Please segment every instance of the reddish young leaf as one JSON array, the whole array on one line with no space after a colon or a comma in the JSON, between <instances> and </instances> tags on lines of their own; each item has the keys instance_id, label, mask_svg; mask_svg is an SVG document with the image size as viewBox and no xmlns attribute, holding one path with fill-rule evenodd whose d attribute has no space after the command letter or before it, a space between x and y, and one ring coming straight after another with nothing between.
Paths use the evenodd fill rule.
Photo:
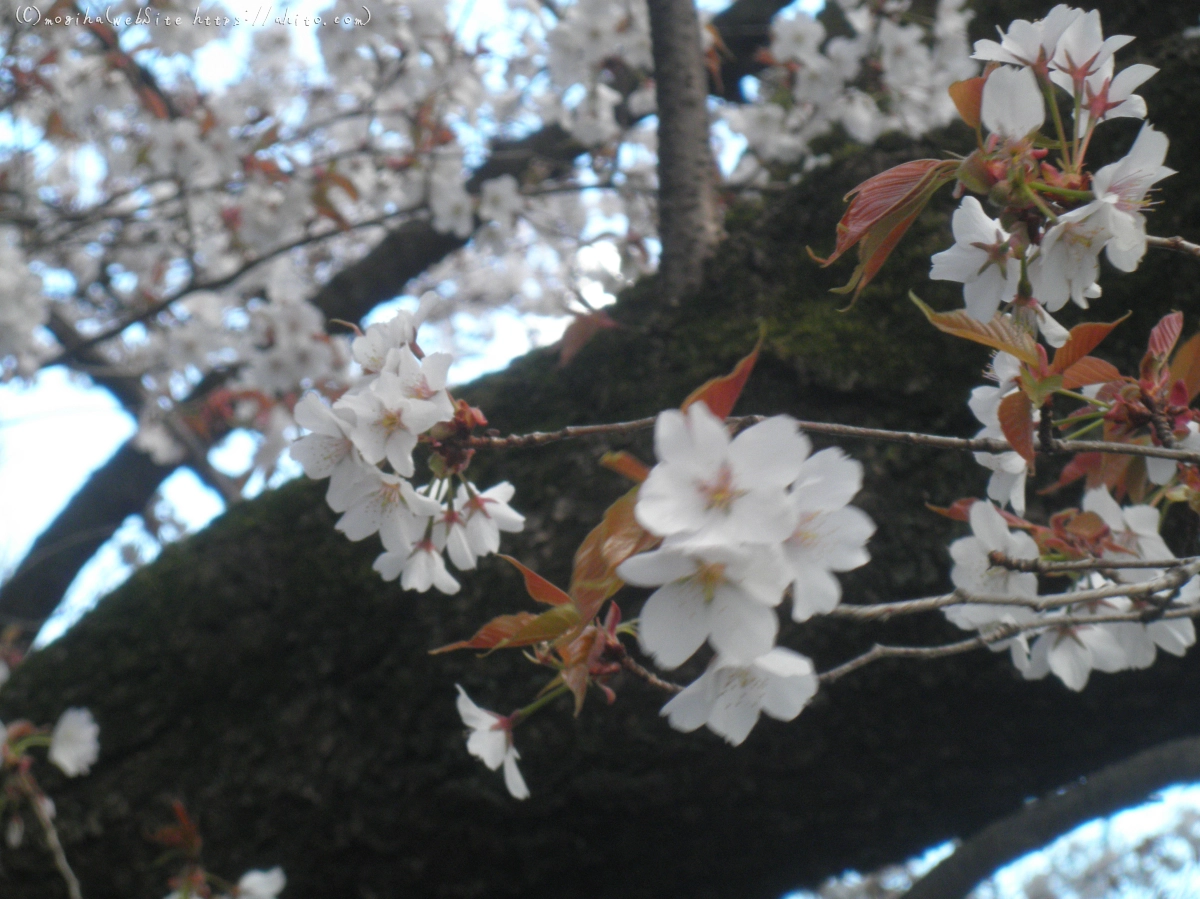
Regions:
<instances>
[{"instance_id":1,"label":"reddish young leaf","mask_svg":"<svg viewBox=\"0 0 1200 899\"><path fill-rule=\"evenodd\" d=\"M986 75L955 82L949 86L948 92L960 116L967 125L975 130L981 126L981 108L983 87L986 81Z\"/></svg>"},{"instance_id":2,"label":"reddish young leaf","mask_svg":"<svg viewBox=\"0 0 1200 899\"><path fill-rule=\"evenodd\" d=\"M1130 313L1111 323L1084 323L1071 328L1067 341L1056 352L1050 368L1051 373L1058 374L1064 373L1076 362L1089 354L1113 329L1127 318Z\"/></svg>"},{"instance_id":3,"label":"reddish young leaf","mask_svg":"<svg viewBox=\"0 0 1200 899\"><path fill-rule=\"evenodd\" d=\"M1019 391L1006 397L1001 401L998 412L998 416L1002 432L1014 450L1032 465L1036 461L1033 441L1034 427L1032 414L1033 406L1028 396Z\"/></svg>"},{"instance_id":4,"label":"reddish young leaf","mask_svg":"<svg viewBox=\"0 0 1200 899\"><path fill-rule=\"evenodd\" d=\"M566 366L599 331L620 327L604 310L592 313L576 315L564 332L559 344L559 367Z\"/></svg>"},{"instance_id":5,"label":"reddish young leaf","mask_svg":"<svg viewBox=\"0 0 1200 899\"><path fill-rule=\"evenodd\" d=\"M627 451L608 451L600 458L600 465L609 469L638 484L643 483L650 473L650 467Z\"/></svg>"},{"instance_id":6,"label":"reddish young leaf","mask_svg":"<svg viewBox=\"0 0 1200 899\"><path fill-rule=\"evenodd\" d=\"M983 501L973 497L965 497L955 501L948 507L939 507L926 503L927 509L952 520L963 522L969 522L970 509L977 502ZM1036 527L1029 522L1003 509L996 509L1010 526L1030 530Z\"/></svg>"},{"instance_id":7,"label":"reddish young leaf","mask_svg":"<svg viewBox=\"0 0 1200 899\"><path fill-rule=\"evenodd\" d=\"M849 192L845 198L851 203L838 225L835 251L823 260L809 249L810 256L824 267L830 265L852 247L858 244L859 263L848 282L836 292L853 292L855 300L880 268L897 243L937 190L954 178L958 161L925 159L902 164L868 179Z\"/></svg>"},{"instance_id":8,"label":"reddish young leaf","mask_svg":"<svg viewBox=\"0 0 1200 899\"><path fill-rule=\"evenodd\" d=\"M573 606L566 605L553 608L534 617L510 637L499 644L497 648L526 646L558 639L581 623L579 615Z\"/></svg>"},{"instance_id":9,"label":"reddish young leaf","mask_svg":"<svg viewBox=\"0 0 1200 899\"><path fill-rule=\"evenodd\" d=\"M1007 352L1022 361L1035 366L1041 362L1033 336L998 314L989 323L981 323L967 314L965 310L943 313L936 312L910 292L909 296L932 324L942 332Z\"/></svg>"},{"instance_id":10,"label":"reddish young leaf","mask_svg":"<svg viewBox=\"0 0 1200 899\"><path fill-rule=\"evenodd\" d=\"M1092 356L1084 356L1069 367L1063 373L1063 388L1073 390L1086 385L1108 383L1112 381L1121 380L1122 376L1117 368L1110 363Z\"/></svg>"},{"instance_id":11,"label":"reddish young leaf","mask_svg":"<svg viewBox=\"0 0 1200 899\"><path fill-rule=\"evenodd\" d=\"M521 612L514 614L497 616L483 626L468 640L458 641L430 651L430 654L439 654L460 649L492 650L504 643L532 622L538 616L528 612Z\"/></svg>"},{"instance_id":12,"label":"reddish young leaf","mask_svg":"<svg viewBox=\"0 0 1200 899\"><path fill-rule=\"evenodd\" d=\"M1190 403L1200 392L1200 332L1187 340L1184 344L1176 353L1170 364L1170 372L1172 380L1181 380L1185 385Z\"/></svg>"},{"instance_id":13,"label":"reddish young leaf","mask_svg":"<svg viewBox=\"0 0 1200 899\"><path fill-rule=\"evenodd\" d=\"M1072 516L1066 527L1066 531L1072 535L1090 541L1098 540L1109 528L1100 516L1093 512L1080 512Z\"/></svg>"},{"instance_id":14,"label":"reddish young leaf","mask_svg":"<svg viewBox=\"0 0 1200 899\"><path fill-rule=\"evenodd\" d=\"M502 558L509 562L522 573L527 591L532 598L547 605L560 606L568 604L572 601L569 595L512 557L504 554L497 554Z\"/></svg>"},{"instance_id":15,"label":"reddish young leaf","mask_svg":"<svg viewBox=\"0 0 1200 899\"><path fill-rule=\"evenodd\" d=\"M616 574L616 568L629 557L657 545L660 539L649 533L637 522L634 512L638 490L636 486L609 507L602 520L586 537L575 554L573 570L568 592L582 621L590 621L598 612L606 600L625 584Z\"/></svg>"},{"instance_id":16,"label":"reddish young leaf","mask_svg":"<svg viewBox=\"0 0 1200 899\"><path fill-rule=\"evenodd\" d=\"M1148 353L1164 360L1172 351L1182 331L1183 321L1183 314L1179 312L1172 312L1161 319L1152 330L1148 345Z\"/></svg>"},{"instance_id":17,"label":"reddish young leaf","mask_svg":"<svg viewBox=\"0 0 1200 899\"><path fill-rule=\"evenodd\" d=\"M574 714L577 718L583 707L589 682L589 676L587 664L569 666L563 669L559 676L564 684L570 689L574 699Z\"/></svg>"},{"instance_id":18,"label":"reddish young leaf","mask_svg":"<svg viewBox=\"0 0 1200 899\"><path fill-rule=\"evenodd\" d=\"M691 393L680 407L685 413L691 405L698 401L703 401L717 418L724 419L730 415L757 360L762 343L762 335L759 339L752 351L737 363L729 374L709 380Z\"/></svg>"},{"instance_id":19,"label":"reddish young leaf","mask_svg":"<svg viewBox=\"0 0 1200 899\"><path fill-rule=\"evenodd\" d=\"M1074 456L1063 469L1057 481L1053 484L1038 491L1040 496L1050 494L1084 477L1092 477L1100 471L1103 459L1101 453L1079 453Z\"/></svg>"}]
</instances>

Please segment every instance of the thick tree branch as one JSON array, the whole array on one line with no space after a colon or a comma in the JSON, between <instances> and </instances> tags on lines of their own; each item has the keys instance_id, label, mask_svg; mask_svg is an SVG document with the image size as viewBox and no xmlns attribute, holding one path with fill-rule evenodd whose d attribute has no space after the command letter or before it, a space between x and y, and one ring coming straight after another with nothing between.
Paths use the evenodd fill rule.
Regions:
<instances>
[{"instance_id":1,"label":"thick tree branch","mask_svg":"<svg viewBox=\"0 0 1200 899\"><path fill-rule=\"evenodd\" d=\"M707 88L698 18L693 0L648 0L658 117L658 227L662 248L658 275L669 303L675 303L700 283L704 263L717 239L713 188L714 168L709 142L709 118L707 108Z\"/></svg>"},{"instance_id":2,"label":"thick tree branch","mask_svg":"<svg viewBox=\"0 0 1200 899\"><path fill-rule=\"evenodd\" d=\"M1109 766L1095 774L1052 793L985 828L964 842L954 853L932 869L906 893L904 899L961 899L982 880L1004 865L1029 852L1045 846L1055 839L1087 821L1103 817L1144 801L1153 793L1171 785L1200 779L1200 738L1192 737L1167 742Z\"/></svg>"}]
</instances>

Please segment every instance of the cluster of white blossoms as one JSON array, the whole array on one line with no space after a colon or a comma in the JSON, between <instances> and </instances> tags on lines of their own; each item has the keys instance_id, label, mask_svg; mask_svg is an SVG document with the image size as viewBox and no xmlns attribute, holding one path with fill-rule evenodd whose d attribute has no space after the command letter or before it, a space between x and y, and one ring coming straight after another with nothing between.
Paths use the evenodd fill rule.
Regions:
<instances>
[{"instance_id":1,"label":"cluster of white blossoms","mask_svg":"<svg viewBox=\"0 0 1200 899\"><path fill-rule=\"evenodd\" d=\"M733 437L702 401L684 411L668 410L659 414L655 432L657 463L640 489L634 513L640 525L664 540L659 548L629 558L618 567L618 575L630 585L658 588L646 601L639 618L639 644L662 668L675 668L689 659L707 641L716 653L704 675L669 702L662 712L677 729L691 731L705 724L735 745L745 739L762 711L784 721L795 717L815 692L818 683L810 660L775 644L779 626L775 610L790 587L793 619L802 622L839 604L842 590L834 573L860 567L870 559L864 546L876 529L868 516L847 504L861 487L862 467L833 447L810 456L811 444L788 415L770 418Z\"/></svg>"},{"instance_id":2,"label":"cluster of white blossoms","mask_svg":"<svg viewBox=\"0 0 1200 899\"><path fill-rule=\"evenodd\" d=\"M953 82L976 75L977 67L968 57L967 26L972 14L963 9L966 0L939 0L935 17L928 27L902 21L908 3L879 4L857 0L839 0L838 5L851 34L829 37L822 22L801 11L772 22L771 57L774 63L759 75L760 86L756 102L726 108L724 115L731 128L745 135L750 148L733 176L734 180L769 179L765 166L794 163L809 154L812 142L840 125L854 139L868 144L887 131L899 131L915 137L948 123L956 114L946 90Z\"/></svg>"},{"instance_id":3,"label":"cluster of white blossoms","mask_svg":"<svg viewBox=\"0 0 1200 899\"><path fill-rule=\"evenodd\" d=\"M415 473L413 452L423 434L455 418L456 408L445 387L452 356L444 352L417 357L416 331L427 309L423 308L415 315L402 311L387 322L372 325L350 345L353 356L364 372L360 379L329 407L315 391L307 394L295 405L295 421L311 432L294 443L290 452L311 478L330 478L327 501L333 510L343 514L335 526L355 542L378 532L385 550L373 565L386 581L400 577L402 588L425 592L432 586L444 593L457 593L460 585L447 569L443 552L459 571L475 569L477 558L497 551L500 532L519 532L525 520L508 505L515 490L506 481L481 492L460 473L449 473L418 489L410 482Z\"/></svg>"},{"instance_id":4,"label":"cluster of white blossoms","mask_svg":"<svg viewBox=\"0 0 1200 899\"><path fill-rule=\"evenodd\" d=\"M1031 286L1046 340L1057 347L1067 336L1045 313L1061 309L1069 299L1083 308L1100 295L1098 258L1102 251L1118 270L1135 271L1147 247L1143 212L1151 186L1174 172L1163 165L1168 145L1167 138L1146 124L1126 157L1097 170L1088 183L1081 162L1096 124L1117 117L1145 118L1146 104L1134 91L1158 70L1138 63L1114 74L1114 52L1132 40L1129 36L1102 37L1099 12L1085 12L1059 4L1042 21L1015 20L1001 41L982 40L975 43L974 58L1002 64L988 75L982 90L980 117L989 137L981 187L1004 188L1002 203L1042 212L1044 223L1012 232L987 214L977 199L967 196L951 220L956 245L934 256L931 278L963 282L967 312L980 321L988 322L1002 305L1016 300L1025 282ZM1075 144L1074 158L1064 149L1059 183L1016 185L1009 172L1025 172L1032 183L1046 167L1038 164L1033 138L1046 121L1046 92L1054 85L1068 93L1077 111L1073 138L1063 135L1065 144ZM1067 200L1055 213L1050 204Z\"/></svg>"},{"instance_id":5,"label":"cluster of white blossoms","mask_svg":"<svg viewBox=\"0 0 1200 899\"><path fill-rule=\"evenodd\" d=\"M1052 672L1071 690L1083 690L1093 669L1106 672L1146 668L1153 664L1158 649L1180 656L1195 642L1195 628L1190 618L1086 623L1086 619L1160 607L1169 599L1179 606L1200 601L1200 577L1192 577L1177 590L1133 597L1114 594L1045 609L1032 608L1038 597L1038 575L996 562L996 554L1015 561L1039 559L1038 543L1024 530L1011 530L1000 511L988 501L976 501L968 514L973 534L951 543L952 581L957 589L982 600L946 607L945 617L960 628L986 633L998 627L1019 627L1022 631L1011 638L990 643L991 649L1009 648L1014 664L1026 679L1039 679ZM1165 572L1155 568L1119 569L1121 561L1168 561L1175 558L1159 534L1160 513L1150 505L1119 506L1103 485L1086 492L1081 511L1096 514L1108 529L1101 559L1112 562L1121 583L1134 584L1158 578ZM1082 574L1071 589L1076 592L1118 585L1097 572ZM986 602L990 598L1013 602Z\"/></svg>"}]
</instances>

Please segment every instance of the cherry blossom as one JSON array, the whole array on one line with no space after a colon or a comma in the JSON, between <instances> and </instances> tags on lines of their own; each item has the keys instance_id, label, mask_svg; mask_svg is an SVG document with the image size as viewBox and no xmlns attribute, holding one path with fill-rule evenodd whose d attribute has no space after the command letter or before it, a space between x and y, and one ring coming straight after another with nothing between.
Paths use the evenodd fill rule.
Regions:
<instances>
[{"instance_id":1,"label":"cherry blossom","mask_svg":"<svg viewBox=\"0 0 1200 899\"><path fill-rule=\"evenodd\" d=\"M505 785L515 799L526 799L531 795L517 766L520 755L513 744L511 726L508 721L495 713L482 709L474 703L460 685L455 685L458 692L457 709L464 723L470 730L467 741L468 752L482 761L493 772L503 766Z\"/></svg>"},{"instance_id":2,"label":"cherry blossom","mask_svg":"<svg viewBox=\"0 0 1200 899\"><path fill-rule=\"evenodd\" d=\"M717 655L699 678L668 702L661 711L675 730L689 732L705 725L732 745L740 745L757 722L761 712L782 721L792 721L817 691L818 681L811 662L808 658L785 648L776 648L747 664L734 662Z\"/></svg>"},{"instance_id":3,"label":"cherry blossom","mask_svg":"<svg viewBox=\"0 0 1200 899\"><path fill-rule=\"evenodd\" d=\"M1080 15L1064 29L1058 41L1052 62L1054 71L1050 74L1051 79L1070 94L1082 95L1084 85L1089 77L1101 72L1117 50L1131 42L1134 37L1126 35L1115 35L1105 39L1102 32L1099 12L1093 10Z\"/></svg>"},{"instance_id":4,"label":"cherry blossom","mask_svg":"<svg viewBox=\"0 0 1200 899\"><path fill-rule=\"evenodd\" d=\"M974 42L974 59L1034 67L1045 74L1048 64L1055 56L1059 39L1064 32L1083 12L1060 3L1052 8L1045 18L1031 22L1023 19L1014 20L1010 25L1007 32L1000 31L1001 41L981 40Z\"/></svg>"},{"instance_id":5,"label":"cherry blossom","mask_svg":"<svg viewBox=\"0 0 1200 899\"><path fill-rule=\"evenodd\" d=\"M930 278L963 282L967 312L974 318L984 322L991 320L1002 303L1011 302L1016 295L1021 271L1021 261L1013 255L1009 242L1011 235L1002 228L999 221L988 217L976 197L966 196L952 218L952 229L956 242L952 248L934 255Z\"/></svg>"},{"instance_id":6,"label":"cherry blossom","mask_svg":"<svg viewBox=\"0 0 1200 899\"><path fill-rule=\"evenodd\" d=\"M88 772L99 756L99 728L90 711L84 708L70 708L62 713L52 732L48 759L69 777L74 777Z\"/></svg>"},{"instance_id":7,"label":"cherry blossom","mask_svg":"<svg viewBox=\"0 0 1200 899\"><path fill-rule=\"evenodd\" d=\"M637 519L648 531L661 536L679 536L698 544L773 543L785 539L796 527L796 512L784 500L786 488L795 480L809 451L808 439L798 433L795 421L786 416L777 416L747 429L731 440L725 426L703 403L694 403L685 414L671 409L659 414L655 430L655 449L659 460L640 490L636 510Z\"/></svg>"},{"instance_id":8,"label":"cherry blossom","mask_svg":"<svg viewBox=\"0 0 1200 899\"><path fill-rule=\"evenodd\" d=\"M286 885L286 877L281 867L277 867L267 870L252 870L247 872L239 879L235 892L236 899L275 899L282 891Z\"/></svg>"},{"instance_id":9,"label":"cherry blossom","mask_svg":"<svg viewBox=\"0 0 1200 899\"><path fill-rule=\"evenodd\" d=\"M862 467L859 462L846 458L840 449L830 447L805 460L789 493L798 521L795 531L782 543L783 554L792 578L793 620L803 621L815 614L830 612L841 599L841 584L832 573L848 571L866 564L870 558L865 546L875 531L874 522L862 511L848 504L861 487Z\"/></svg>"},{"instance_id":10,"label":"cherry blossom","mask_svg":"<svg viewBox=\"0 0 1200 899\"><path fill-rule=\"evenodd\" d=\"M386 473L366 465L363 480L355 492L354 499L347 504L347 509L335 526L351 540L362 540L378 531L385 546L393 551L406 553L424 534L428 520L440 512L440 504L426 496L417 493L408 481L396 475Z\"/></svg>"},{"instance_id":11,"label":"cherry blossom","mask_svg":"<svg viewBox=\"0 0 1200 899\"><path fill-rule=\"evenodd\" d=\"M750 662L771 650L779 625L773 607L780 603L789 577L778 547L735 547L719 546L689 547L676 544L630 557L617 568L618 575L630 585L659 587L645 602L639 621L639 638L642 649L663 668L675 668L692 656L707 639L718 652L735 661Z\"/></svg>"},{"instance_id":12,"label":"cherry blossom","mask_svg":"<svg viewBox=\"0 0 1200 899\"><path fill-rule=\"evenodd\" d=\"M970 507L969 518L973 534L953 542L949 549L954 565L951 571L951 579L955 587L977 595L1018 598L1034 598L1037 594L1037 577L1033 573L1021 572L993 563L990 557L992 553L1001 553L1012 559L1036 559L1039 555L1037 545L1029 535L1021 531L1011 531L998 510L990 502L977 501ZM986 627L1008 617L1021 624L1033 619L1035 613L1026 607L991 604L969 603L947 607L944 611L947 619L962 629L976 629Z\"/></svg>"},{"instance_id":13,"label":"cherry blossom","mask_svg":"<svg viewBox=\"0 0 1200 899\"><path fill-rule=\"evenodd\" d=\"M1174 170L1163 165L1168 146L1168 138L1147 124L1143 126L1129 154L1119 161L1103 167L1095 173L1092 185L1096 200L1074 212L1079 217L1098 213L1112 236L1105 246L1106 257L1120 270L1129 272L1136 269L1146 250L1145 218L1140 211L1147 203L1146 194L1155 183L1173 174Z\"/></svg>"},{"instance_id":14,"label":"cherry blossom","mask_svg":"<svg viewBox=\"0 0 1200 899\"><path fill-rule=\"evenodd\" d=\"M1150 505L1135 505L1122 508L1114 500L1106 487L1099 486L1085 492L1082 504L1082 510L1097 514L1111 530L1113 540L1126 550L1105 550L1103 558L1121 559L1166 560L1173 559L1174 555L1159 534L1160 512ZM1162 575L1162 569L1118 569L1119 580L1129 583L1143 582Z\"/></svg>"},{"instance_id":15,"label":"cherry blossom","mask_svg":"<svg viewBox=\"0 0 1200 899\"><path fill-rule=\"evenodd\" d=\"M997 382L997 386L981 386L973 389L967 405L983 427L976 437L1003 438L998 416L999 406L1003 398L1016 389L1016 381L1020 373L1020 362L1010 354L1001 351L995 354L989 367L989 376ZM1002 506L1008 503L1016 514L1023 515L1025 511L1025 487L1028 468L1026 460L1014 451L999 453L975 453L974 458L979 464L992 471L987 490L988 497Z\"/></svg>"}]
</instances>

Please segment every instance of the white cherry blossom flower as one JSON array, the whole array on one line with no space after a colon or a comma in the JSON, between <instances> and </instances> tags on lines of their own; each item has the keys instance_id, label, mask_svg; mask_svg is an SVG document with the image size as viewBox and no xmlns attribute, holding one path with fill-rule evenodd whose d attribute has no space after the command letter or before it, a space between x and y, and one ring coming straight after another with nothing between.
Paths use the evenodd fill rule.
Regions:
<instances>
[{"instance_id":1,"label":"white cherry blossom flower","mask_svg":"<svg viewBox=\"0 0 1200 899\"><path fill-rule=\"evenodd\" d=\"M1062 215L1046 232L1036 254L1028 267L1029 276L1035 297L1051 312L1058 311L1069 299L1083 308L1087 308L1099 275L1099 255L1112 236L1107 226L1106 218L1096 208L1082 207Z\"/></svg>"},{"instance_id":2,"label":"white cherry blossom flower","mask_svg":"<svg viewBox=\"0 0 1200 899\"><path fill-rule=\"evenodd\" d=\"M1143 97L1132 93L1159 71L1156 67L1144 64L1135 64L1128 66L1113 77L1114 61L1110 57L1097 72L1085 79L1079 116L1076 122L1076 136L1082 137L1093 123L1121 117L1145 118L1148 110Z\"/></svg>"},{"instance_id":3,"label":"white cherry blossom flower","mask_svg":"<svg viewBox=\"0 0 1200 899\"><path fill-rule=\"evenodd\" d=\"M435 586L442 593L450 595L457 593L461 585L447 570L441 549L431 538L418 541L409 552L390 549L378 557L372 566L387 582L400 577L402 589L424 592Z\"/></svg>"},{"instance_id":4,"label":"white cherry blossom flower","mask_svg":"<svg viewBox=\"0 0 1200 899\"><path fill-rule=\"evenodd\" d=\"M247 872L239 879L235 893L236 899L275 899L284 888L286 884L286 877L281 867L277 866L268 870L252 870Z\"/></svg>"},{"instance_id":5,"label":"white cherry blossom flower","mask_svg":"<svg viewBox=\"0 0 1200 899\"><path fill-rule=\"evenodd\" d=\"M989 74L982 93L981 120L988 132L998 135L1010 143L1022 141L1041 127L1045 119L1045 106L1043 96L1032 69L1027 67L1016 69L1003 66Z\"/></svg>"},{"instance_id":6,"label":"white cherry blossom flower","mask_svg":"<svg viewBox=\"0 0 1200 899\"><path fill-rule=\"evenodd\" d=\"M616 571L625 582L637 586L660 586L645 602L639 618L639 638L642 649L664 668L675 668L687 660L707 639L717 651L734 661L747 663L767 653L772 648L779 626L773 607L780 603L789 578L778 547L745 547L664 545L660 549L630 557Z\"/></svg>"},{"instance_id":7,"label":"white cherry blossom flower","mask_svg":"<svg viewBox=\"0 0 1200 899\"><path fill-rule=\"evenodd\" d=\"M364 539L378 531L384 544L390 551L407 553L424 532L429 518L440 513L441 505L428 497L417 493L409 481L368 466L363 471L370 479L358 489L357 494L335 526L353 541Z\"/></svg>"},{"instance_id":8,"label":"white cherry blossom flower","mask_svg":"<svg viewBox=\"0 0 1200 899\"><path fill-rule=\"evenodd\" d=\"M479 493L472 487L460 486L455 499L455 507L465 520L465 536L472 552L477 556L486 556L499 550L499 532L516 533L523 531L525 518L509 506L516 490L509 482L502 482L484 491Z\"/></svg>"},{"instance_id":9,"label":"white cherry blossom flower","mask_svg":"<svg viewBox=\"0 0 1200 899\"><path fill-rule=\"evenodd\" d=\"M848 571L866 564L870 558L865 545L876 529L873 521L862 511L848 504L861 487L862 467L858 461L846 458L840 449L830 448L817 453L804 462L789 495L797 514L798 525L782 546L792 583L794 620L803 621L815 614L830 612L841 600L841 584L832 572Z\"/></svg>"},{"instance_id":10,"label":"white cherry blossom flower","mask_svg":"<svg viewBox=\"0 0 1200 899\"><path fill-rule=\"evenodd\" d=\"M457 709L464 723L470 730L467 741L468 752L482 761L493 772L503 766L505 785L515 799L526 799L531 795L516 764L520 757L513 743L511 729L500 715L477 706L461 686L456 684L458 692Z\"/></svg>"},{"instance_id":11,"label":"white cherry blossom flower","mask_svg":"<svg viewBox=\"0 0 1200 899\"><path fill-rule=\"evenodd\" d=\"M293 415L298 425L312 432L292 442L290 449L291 457L301 464L307 476L314 479L331 478L326 500L334 511L344 512L359 486L364 483L364 470L365 464L350 438L351 422L344 416L326 406L317 393L309 392L296 404Z\"/></svg>"},{"instance_id":12,"label":"white cherry blossom flower","mask_svg":"<svg viewBox=\"0 0 1200 899\"><path fill-rule=\"evenodd\" d=\"M701 401L690 406L686 415L674 409L659 414L655 431L655 448L659 461L641 487L635 509L636 520L657 536L680 536L697 543L731 544L746 543L764 544L782 541L795 529L795 513L786 500L785 490L796 478L811 446L790 417L777 416L748 428L731 441L725 426Z\"/></svg>"},{"instance_id":13,"label":"white cherry blossom flower","mask_svg":"<svg viewBox=\"0 0 1200 899\"><path fill-rule=\"evenodd\" d=\"M1014 560L1039 558L1038 548L1032 537L1022 531L1011 531L996 507L989 502L977 501L971 507L968 517L974 534L954 541L950 546L950 554L954 562L950 577L955 587L977 595L1033 599L1037 594L1037 577L1034 573L1017 571L991 562L990 554L997 551ZM979 629L993 625L1008 616L1019 625L1034 620L1035 614L1031 609L1017 605L969 603L947 607L944 612L949 621L962 629Z\"/></svg>"},{"instance_id":14,"label":"white cherry blossom flower","mask_svg":"<svg viewBox=\"0 0 1200 899\"><path fill-rule=\"evenodd\" d=\"M1168 148L1168 138L1147 124L1143 126L1129 154L1117 162L1103 167L1094 174L1092 187L1096 200L1074 213L1082 215L1084 209L1098 214L1112 236L1105 247L1106 256L1118 269L1128 272L1135 270L1146 251L1145 219L1140 211L1146 204L1146 195L1152 185L1176 172L1162 164Z\"/></svg>"},{"instance_id":15,"label":"white cherry blossom flower","mask_svg":"<svg viewBox=\"0 0 1200 899\"><path fill-rule=\"evenodd\" d=\"M1175 558L1159 533L1161 513L1150 505L1119 506L1103 485L1085 492L1081 510L1098 515L1112 532L1112 538L1120 545L1126 548L1126 552L1106 550L1102 557L1114 561L1138 559L1146 560L1171 559ZM1163 574L1162 569L1143 569L1117 569L1119 580L1126 583L1137 583L1153 579Z\"/></svg>"},{"instance_id":16,"label":"white cherry blossom flower","mask_svg":"<svg viewBox=\"0 0 1200 899\"><path fill-rule=\"evenodd\" d=\"M387 321L370 325L363 334L351 343L351 353L367 375L375 374L382 370L391 350L410 345L415 342L418 328L439 298L429 291L423 296L416 312L398 311L395 316Z\"/></svg>"},{"instance_id":17,"label":"white cherry blossom flower","mask_svg":"<svg viewBox=\"0 0 1200 899\"><path fill-rule=\"evenodd\" d=\"M99 727L89 710L85 708L70 708L63 712L53 730L48 755L49 760L69 777L87 773L99 756Z\"/></svg>"},{"instance_id":18,"label":"white cherry blossom flower","mask_svg":"<svg viewBox=\"0 0 1200 899\"><path fill-rule=\"evenodd\" d=\"M1051 79L1071 95L1082 94L1084 85L1089 77L1102 72L1117 50L1131 42L1135 38L1127 35L1115 35L1105 39L1102 33L1100 12L1093 10L1079 16L1064 29L1058 41L1052 63Z\"/></svg>"},{"instance_id":19,"label":"white cherry blossom flower","mask_svg":"<svg viewBox=\"0 0 1200 899\"><path fill-rule=\"evenodd\" d=\"M396 473L410 478L414 472L412 453L420 435L437 423L453 417L453 406L443 386L451 357L439 352L419 362L406 345L389 351L385 367L365 391L345 396L335 404L335 411L346 410L355 417L349 436L368 463L377 464L386 458Z\"/></svg>"},{"instance_id":20,"label":"white cherry blossom flower","mask_svg":"<svg viewBox=\"0 0 1200 899\"><path fill-rule=\"evenodd\" d=\"M973 59L1044 68L1055 55L1058 41L1064 30L1082 15L1082 11L1060 3L1052 9L1044 19L1033 21L1019 19L1012 22L1007 32L1000 31L1001 41L983 40L975 41Z\"/></svg>"},{"instance_id":21,"label":"white cherry blossom flower","mask_svg":"<svg viewBox=\"0 0 1200 899\"><path fill-rule=\"evenodd\" d=\"M988 217L976 197L966 196L952 218L952 230L956 241L954 247L933 256L930 277L936 280L958 281L964 283L964 296L968 314L982 322L990 321L1002 303L1011 302L1016 295L1021 270L1020 261L1012 255L1009 243L1010 235L1000 225L999 221Z\"/></svg>"},{"instance_id":22,"label":"white cherry blossom flower","mask_svg":"<svg viewBox=\"0 0 1200 899\"><path fill-rule=\"evenodd\" d=\"M741 745L763 712L780 721L792 721L816 693L819 682L809 658L785 648L778 647L747 664L732 662L719 655L712 660L704 674L669 701L661 711L675 730L689 732L706 725L732 745Z\"/></svg>"}]
</instances>

